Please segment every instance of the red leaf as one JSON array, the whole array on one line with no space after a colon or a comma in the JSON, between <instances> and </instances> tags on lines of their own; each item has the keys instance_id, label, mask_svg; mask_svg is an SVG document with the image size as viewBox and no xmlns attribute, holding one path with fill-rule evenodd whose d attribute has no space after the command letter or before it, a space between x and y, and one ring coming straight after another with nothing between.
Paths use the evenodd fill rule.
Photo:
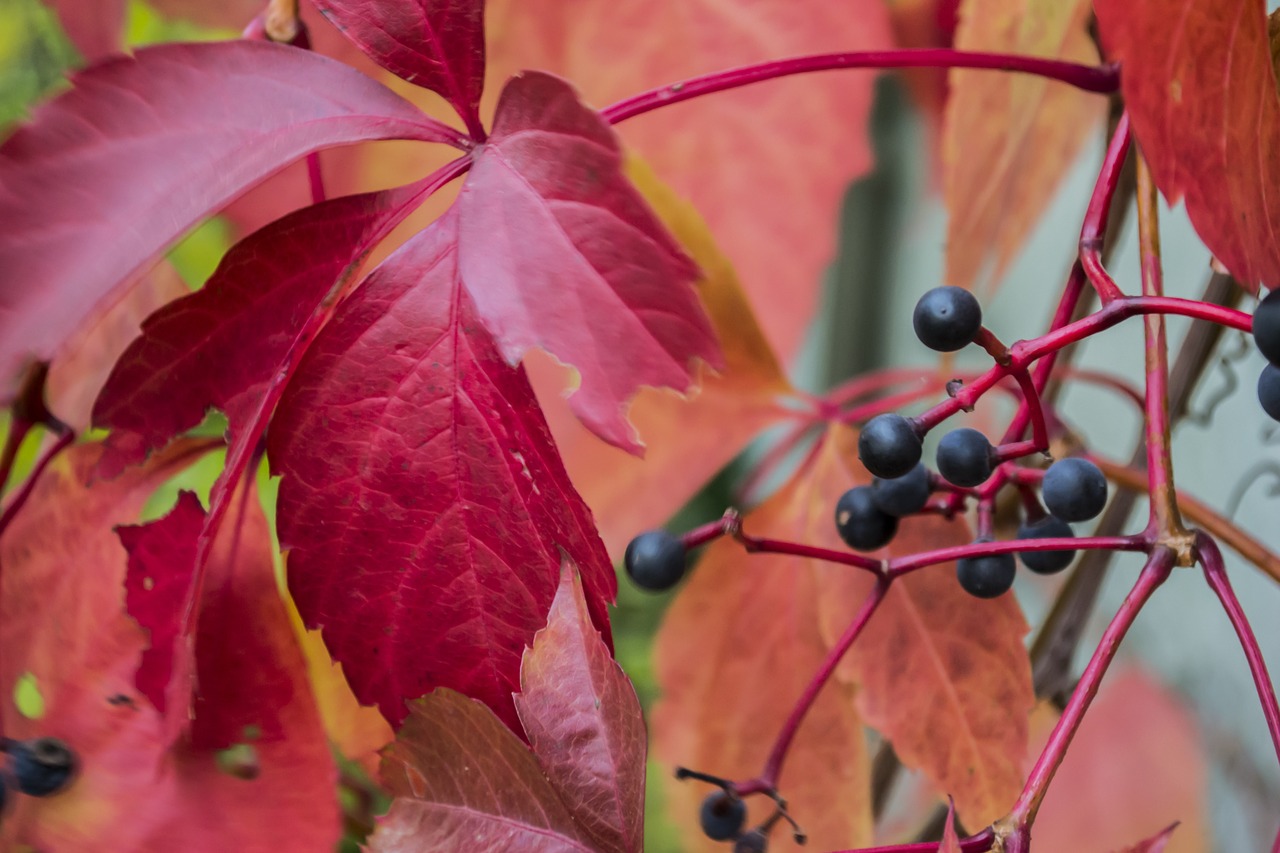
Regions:
<instances>
[{"instance_id":1,"label":"red leaf","mask_svg":"<svg viewBox=\"0 0 1280 853\"><path fill-rule=\"evenodd\" d=\"M833 224L849 181L869 168L872 158L865 131L875 73L856 70L778 80L649 113L621 125L621 135L672 188L693 203L740 275L771 343L785 360L794 355L815 312L824 271L832 261L836 232ZM486 11L489 33L490 87L521 69L536 68L562 75L581 88L585 102L600 107L648 88L734 66L802 54L892 48L885 2L869 0L796 4L794 0L615 0L595 3L560 0L488 0Z\"/></svg>"},{"instance_id":2,"label":"red leaf","mask_svg":"<svg viewBox=\"0 0 1280 853\"><path fill-rule=\"evenodd\" d=\"M111 475L123 464L131 464L199 423L212 406L226 412L234 434L241 432L301 329L321 301L352 274L371 246L404 216L420 185L412 185L394 190L342 198L302 209L250 235L230 249L204 288L162 308L143 323L142 334L119 359L94 407L94 424L114 429L108 444L118 453L105 473Z\"/></svg>"},{"instance_id":3,"label":"red leaf","mask_svg":"<svg viewBox=\"0 0 1280 853\"><path fill-rule=\"evenodd\" d=\"M109 60L73 77L75 88L36 111L30 124L17 130L0 149L0 266L6 273L0 288L0 399L7 395L23 361L47 357L94 309L98 302L194 223L269 174L312 150L369 139L404 138L438 142L455 139L456 133L424 115L393 93L348 67L303 51L264 43L170 44Z\"/></svg>"},{"instance_id":4,"label":"red leaf","mask_svg":"<svg viewBox=\"0 0 1280 853\"><path fill-rule=\"evenodd\" d=\"M599 852L593 839L580 827L543 774L542 768L530 750L485 706L444 688L409 706L409 714L382 764L381 780L396 798L367 844L371 853L417 853L421 851L465 849L470 853L505 853L516 850L532 853Z\"/></svg>"},{"instance_id":5,"label":"red leaf","mask_svg":"<svg viewBox=\"0 0 1280 853\"><path fill-rule=\"evenodd\" d=\"M128 570L125 582L127 611L149 634L149 645L142 655L134 684L163 715L169 706L167 696L175 666L189 667L190 648L180 635L182 611L190 590L197 538L203 526L205 514L195 493L183 491L172 511L162 519L143 525L117 528L121 542L129 553Z\"/></svg>"},{"instance_id":6,"label":"red leaf","mask_svg":"<svg viewBox=\"0 0 1280 853\"><path fill-rule=\"evenodd\" d=\"M1150 166L1157 185L1172 204L1183 199L1194 227L1211 252L1243 285L1280 287L1280 160L1272 155L1280 145L1280 102L1268 36L1267 5L1259 0L1098 0L1094 4L1104 45L1123 64L1122 88L1136 138Z\"/></svg>"},{"instance_id":7,"label":"red leaf","mask_svg":"<svg viewBox=\"0 0 1280 853\"><path fill-rule=\"evenodd\" d=\"M409 82L436 92L445 98L469 124L479 127L478 109L484 81L485 66L483 0L316 0L316 5L325 16L378 64Z\"/></svg>"},{"instance_id":8,"label":"red leaf","mask_svg":"<svg viewBox=\"0 0 1280 853\"><path fill-rule=\"evenodd\" d=\"M545 627L535 635L532 648L524 654L521 670L521 693L515 697L516 708L529 741L548 778L575 817L600 844L601 850L642 851L643 835L646 729L634 688L593 626L576 568L566 558L560 584Z\"/></svg>"},{"instance_id":9,"label":"red leaf","mask_svg":"<svg viewBox=\"0 0 1280 853\"><path fill-rule=\"evenodd\" d=\"M223 644L208 661L224 676L258 688L269 679L274 688L235 697L259 722L263 736L252 743L260 772L256 779L237 778L219 770L216 753L181 740L169 750L162 719L134 689L133 676L147 637L123 609L126 554L111 526L133 523L150 492L207 447L180 444L112 481L90 481L100 446L75 447L53 462L0 542L0 722L7 737L57 736L67 741L80 758L80 774L66 791L50 798L12 798L0 828L0 849L31 849L59 853L101 849L106 838L111 849L139 853L220 853L231 850L301 853L333 848L342 834L333 793L337 775L306 681L306 671L275 591L265 517L253 501L238 533L240 545L234 569L223 564L235 530L220 537L208 578L213 581L206 607L216 607L212 589L225 601L235 601L237 618L226 623L221 637L198 636L203 645ZM30 673L44 698L45 713L39 720L22 716L12 702L14 682ZM274 638L252 650L229 641L236 634ZM218 679L202 661L201 677L216 686Z\"/></svg>"},{"instance_id":10,"label":"red leaf","mask_svg":"<svg viewBox=\"0 0 1280 853\"><path fill-rule=\"evenodd\" d=\"M594 622L607 631L606 602L615 596L615 578L588 512L568 480L522 370L507 366L480 324L458 281L456 221L452 214L416 236L375 271L317 338L283 397L269 435L270 459L283 478L279 503L280 541L290 552L290 589L307 626L321 626L333 657L343 663L357 698L380 707L393 723L405 717L404 701L443 685L481 699L518 731L511 694L517 687L520 652L544 622L559 579L562 546L582 568Z\"/></svg>"},{"instance_id":11,"label":"red leaf","mask_svg":"<svg viewBox=\"0 0 1280 853\"><path fill-rule=\"evenodd\" d=\"M582 385L569 400L575 412L597 435L620 447L639 450L625 415L625 405L642 385L688 390L694 379L692 361L696 356L718 367L722 363L712 329L692 287L698 271L623 174L617 138L600 116L580 103L568 84L547 74L528 73L513 78L502 93L493 128L456 203L459 233L458 269L484 323L491 330L509 363L517 363L527 349L538 346L579 371Z\"/></svg>"},{"instance_id":12,"label":"red leaf","mask_svg":"<svg viewBox=\"0 0 1280 853\"><path fill-rule=\"evenodd\" d=\"M537 635L520 668L522 691L516 700L531 748L524 745L484 707L444 688L410 705L409 717L383 762L382 779L397 798L369 843L375 853L445 849L476 851L541 851L588 850L600 853L623 853L643 850L645 729L634 690L594 627L582 586L571 560L566 558L546 626Z\"/></svg>"}]
</instances>

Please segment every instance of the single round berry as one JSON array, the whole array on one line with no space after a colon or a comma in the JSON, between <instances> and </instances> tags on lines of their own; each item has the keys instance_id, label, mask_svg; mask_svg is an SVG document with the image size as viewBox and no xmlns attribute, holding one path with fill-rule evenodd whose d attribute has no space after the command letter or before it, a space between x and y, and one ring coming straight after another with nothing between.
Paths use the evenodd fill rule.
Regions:
<instances>
[{"instance_id":1,"label":"single round berry","mask_svg":"<svg viewBox=\"0 0 1280 853\"><path fill-rule=\"evenodd\" d=\"M1054 550L1052 551L1031 551L1019 552L1019 557L1028 569L1039 574L1053 574L1063 570L1071 563L1076 554L1076 550ZM1059 538L1074 538L1074 532L1068 523L1051 515L1036 522L1022 525L1016 534L1019 540Z\"/></svg>"},{"instance_id":2,"label":"single round berry","mask_svg":"<svg viewBox=\"0 0 1280 853\"><path fill-rule=\"evenodd\" d=\"M975 487L987 480L992 471L992 446L984 434L977 430L969 428L959 428L948 433L940 441L937 452L937 466L942 477L952 484L963 487Z\"/></svg>"},{"instance_id":3,"label":"single round berry","mask_svg":"<svg viewBox=\"0 0 1280 853\"><path fill-rule=\"evenodd\" d=\"M961 586L968 593L979 598L988 599L997 597L1011 589L1016 573L1016 561L1012 553L1004 553L963 558L957 561L957 576ZM987 542L992 540L980 539L976 542Z\"/></svg>"},{"instance_id":4,"label":"single round berry","mask_svg":"<svg viewBox=\"0 0 1280 853\"><path fill-rule=\"evenodd\" d=\"M852 548L863 551L872 551L883 547L893 538L898 526L898 519L880 510L875 503L872 486L859 486L846 491L836 503L835 518L837 530L842 539Z\"/></svg>"},{"instance_id":5,"label":"single round berry","mask_svg":"<svg viewBox=\"0 0 1280 853\"><path fill-rule=\"evenodd\" d=\"M713 840L722 841L734 838L740 834L746 818L746 805L742 799L724 791L714 791L705 798L701 806L700 821L703 832Z\"/></svg>"},{"instance_id":6,"label":"single round berry","mask_svg":"<svg viewBox=\"0 0 1280 853\"><path fill-rule=\"evenodd\" d=\"M27 741L9 742L6 748L9 754L10 769L20 791L30 796L42 797L56 793L69 783L75 772L77 765L74 753L59 739L46 737Z\"/></svg>"},{"instance_id":7,"label":"single round berry","mask_svg":"<svg viewBox=\"0 0 1280 853\"><path fill-rule=\"evenodd\" d=\"M759 829L753 829L741 835L736 841L732 853L766 853L768 845L767 836Z\"/></svg>"},{"instance_id":8,"label":"single round berry","mask_svg":"<svg viewBox=\"0 0 1280 853\"><path fill-rule=\"evenodd\" d=\"M1267 364L1259 376L1257 387L1257 393L1260 404L1268 416L1275 420L1280 421L1280 368L1273 364Z\"/></svg>"},{"instance_id":9,"label":"single round berry","mask_svg":"<svg viewBox=\"0 0 1280 853\"><path fill-rule=\"evenodd\" d=\"M929 473L923 464L918 464L903 476L891 479L876 477L871 486L873 500L877 508L889 515L897 517L907 516L918 512L925 506L932 491Z\"/></svg>"},{"instance_id":10,"label":"single round berry","mask_svg":"<svg viewBox=\"0 0 1280 853\"><path fill-rule=\"evenodd\" d=\"M929 290L918 302L913 313L913 326L918 339L926 346L936 351L947 352L958 351L973 341L982 326L982 310L976 298L967 289L951 286L944 286Z\"/></svg>"},{"instance_id":11,"label":"single round berry","mask_svg":"<svg viewBox=\"0 0 1280 853\"><path fill-rule=\"evenodd\" d=\"M1042 493L1045 505L1051 514L1067 522L1082 522L1096 517L1104 508L1107 497L1107 482L1101 471L1094 463L1082 458L1074 457L1060 460L1052 464L1046 472L1042 484Z\"/></svg>"},{"instance_id":12,"label":"single round berry","mask_svg":"<svg viewBox=\"0 0 1280 853\"><path fill-rule=\"evenodd\" d=\"M858 454L865 467L875 476L890 479L906 475L920 461L922 450L921 440L910 420L900 415L889 413L879 415L869 421L860 433L858 443Z\"/></svg>"},{"instance_id":13,"label":"single round berry","mask_svg":"<svg viewBox=\"0 0 1280 853\"><path fill-rule=\"evenodd\" d=\"M635 537L628 545L624 554L624 568L635 585L643 589L656 592L668 590L681 580L686 570L686 550L681 540L665 531L658 530L643 533Z\"/></svg>"},{"instance_id":14,"label":"single round berry","mask_svg":"<svg viewBox=\"0 0 1280 853\"><path fill-rule=\"evenodd\" d=\"M1252 331L1257 347L1272 364L1280 365L1280 291L1273 290L1258 304L1253 316Z\"/></svg>"}]
</instances>

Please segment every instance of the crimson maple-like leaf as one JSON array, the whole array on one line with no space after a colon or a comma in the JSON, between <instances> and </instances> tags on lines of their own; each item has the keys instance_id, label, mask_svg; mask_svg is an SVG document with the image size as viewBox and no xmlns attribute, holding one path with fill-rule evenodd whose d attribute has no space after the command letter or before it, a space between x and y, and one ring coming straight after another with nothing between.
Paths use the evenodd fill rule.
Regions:
<instances>
[{"instance_id":1,"label":"crimson maple-like leaf","mask_svg":"<svg viewBox=\"0 0 1280 853\"><path fill-rule=\"evenodd\" d=\"M316 7L375 62L405 80L436 92L449 102L470 127L480 127L478 110L484 82L485 62L483 14L484 0L316 0Z\"/></svg>"},{"instance_id":2,"label":"crimson maple-like leaf","mask_svg":"<svg viewBox=\"0 0 1280 853\"><path fill-rule=\"evenodd\" d=\"M1099 0L1094 4L1103 43L1123 67L1122 89L1135 134L1157 185L1172 204L1184 199L1188 215L1208 249L1243 285L1280 287L1280 159L1273 155L1280 143L1280 100L1268 36L1267 3L1256 0Z\"/></svg>"},{"instance_id":3,"label":"crimson maple-like leaf","mask_svg":"<svg viewBox=\"0 0 1280 853\"><path fill-rule=\"evenodd\" d=\"M398 189L337 199L303 209L257 231L232 247L203 289L168 304L143 322L142 331L117 362L94 406L94 424L114 430L108 442L115 452L105 473L113 475L120 465L133 463L199 422L213 406L227 413L233 433L240 433L302 328L321 302L353 272L370 248L406 214L420 187L412 185Z\"/></svg>"},{"instance_id":4,"label":"crimson maple-like leaf","mask_svg":"<svg viewBox=\"0 0 1280 853\"><path fill-rule=\"evenodd\" d=\"M307 52L266 43L167 44L105 61L73 77L73 89L40 109L0 147L0 317L0 400L7 396L24 360L50 357L57 345L89 316L99 302L201 218L289 162L317 149L371 139L402 138L459 144L457 132L428 117L383 86L344 65Z\"/></svg>"},{"instance_id":5,"label":"crimson maple-like leaf","mask_svg":"<svg viewBox=\"0 0 1280 853\"><path fill-rule=\"evenodd\" d=\"M599 853L634 853L643 849L645 729L636 693L594 627L580 579L572 561L566 557L545 628L538 632L523 661L517 705L530 746L523 744L483 706L443 689L410 706L410 715L382 764L382 778L397 798L370 841L370 849L379 853L431 849L481 851L534 850L542 851L589 850Z\"/></svg>"},{"instance_id":6,"label":"crimson maple-like leaf","mask_svg":"<svg viewBox=\"0 0 1280 853\"><path fill-rule=\"evenodd\" d=\"M452 212L397 250L344 304L308 352L282 399L268 436L272 467L283 476L277 512L282 546L289 550L289 586L306 625L321 628L333 657L344 664L355 695L397 723L405 716L405 701L443 685L484 701L516 731L519 726L510 694L517 689L521 651L542 625L558 584L561 547L581 566L595 625L607 631L606 601L614 597L616 580L588 511L568 480L522 369L508 366L478 320L459 279L457 219Z\"/></svg>"},{"instance_id":7,"label":"crimson maple-like leaf","mask_svg":"<svg viewBox=\"0 0 1280 853\"><path fill-rule=\"evenodd\" d=\"M608 442L635 451L640 450L625 416L625 403L644 385L687 390L694 382L692 359L700 358L718 367L722 364L714 334L692 286L699 273L623 173L617 137L600 115L582 104L568 83L545 73L527 73L514 77L501 94L491 135L478 154L457 202L459 273L477 307L479 317L493 334L509 363L516 364L527 349L538 346L579 371L582 386L569 398L574 412L590 429Z\"/></svg>"},{"instance_id":8,"label":"crimson maple-like leaf","mask_svg":"<svg viewBox=\"0 0 1280 853\"><path fill-rule=\"evenodd\" d=\"M129 613L149 634L149 646L142 654L135 680L139 690L162 715L170 705L168 694L175 666L188 667L190 650L181 634L181 615L190 590L197 538L204 521L204 512L197 495L184 490L172 511L161 519L144 525L119 527L118 532L122 544L129 553L128 572L125 579L126 607Z\"/></svg>"}]
</instances>

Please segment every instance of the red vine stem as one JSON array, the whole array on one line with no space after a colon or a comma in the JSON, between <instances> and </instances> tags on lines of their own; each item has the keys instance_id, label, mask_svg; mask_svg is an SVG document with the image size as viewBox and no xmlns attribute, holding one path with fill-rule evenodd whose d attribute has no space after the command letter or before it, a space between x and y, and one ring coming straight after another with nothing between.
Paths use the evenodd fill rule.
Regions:
<instances>
[{"instance_id":1,"label":"red vine stem","mask_svg":"<svg viewBox=\"0 0 1280 853\"><path fill-rule=\"evenodd\" d=\"M920 842L912 843L837 851L833 853L939 853L939 842ZM989 827L974 835L959 840L960 849L965 853L980 853L991 849L995 840L995 835Z\"/></svg>"},{"instance_id":2,"label":"red vine stem","mask_svg":"<svg viewBox=\"0 0 1280 853\"><path fill-rule=\"evenodd\" d=\"M1196 536L1196 549L1207 581L1218 597L1242 645L1259 698L1278 759L1280 759L1280 709L1273 684L1256 638L1241 605L1230 584L1221 552L1211 537L1201 533Z\"/></svg>"},{"instance_id":3,"label":"red vine stem","mask_svg":"<svg viewBox=\"0 0 1280 853\"><path fill-rule=\"evenodd\" d=\"M795 57L723 70L677 82L629 97L602 110L605 119L614 124L656 109L717 92L793 75L843 69L937 67L981 69L1027 73L1056 80L1086 91L1107 94L1117 91L1119 86L1119 67L1114 65L1094 66L1028 56L966 51L944 48L846 52Z\"/></svg>"},{"instance_id":4,"label":"red vine stem","mask_svg":"<svg viewBox=\"0 0 1280 853\"><path fill-rule=\"evenodd\" d=\"M795 704L779 732L758 782L771 790L776 790L783 763L801 723L813 704L821 690L830 679L840 661L851 647L883 600L891 584L891 578L881 576L842 635L829 651L826 657Z\"/></svg>"},{"instance_id":5,"label":"red vine stem","mask_svg":"<svg viewBox=\"0 0 1280 853\"><path fill-rule=\"evenodd\" d=\"M1104 632L1102 638L1040 756L1035 763L1021 795L1009 815L995 825L997 836L1006 836L1005 853L1025 853L1029 848L1030 827L1052 780L1123 638L1154 591L1168 578L1174 564L1174 554L1169 548L1159 547L1152 552L1135 585Z\"/></svg>"},{"instance_id":6,"label":"red vine stem","mask_svg":"<svg viewBox=\"0 0 1280 853\"><path fill-rule=\"evenodd\" d=\"M978 542L892 558L887 564L886 573L893 578L927 567L963 558L1021 552L1065 550L1094 550L1147 551L1152 545L1143 534L1128 536L1108 536L1034 539L1004 541Z\"/></svg>"},{"instance_id":7,"label":"red vine stem","mask_svg":"<svg viewBox=\"0 0 1280 853\"><path fill-rule=\"evenodd\" d=\"M1123 296L1118 286L1104 268L1101 257L1103 242L1111 205L1131 142L1128 116L1126 112L1120 118L1107 151L1083 221L1079 243L1080 262L1089 280L1096 290L1103 305Z\"/></svg>"},{"instance_id":8,"label":"red vine stem","mask_svg":"<svg viewBox=\"0 0 1280 853\"><path fill-rule=\"evenodd\" d=\"M1144 319L1145 399L1145 430L1151 523L1162 536L1186 538L1187 534L1182 524L1175 495L1168 398L1168 364L1164 317L1154 313ZM1163 291L1156 188L1145 159L1140 156L1137 162L1137 203L1143 295L1149 297L1162 297ZM1122 126L1127 129L1127 121L1122 118Z\"/></svg>"}]
</instances>

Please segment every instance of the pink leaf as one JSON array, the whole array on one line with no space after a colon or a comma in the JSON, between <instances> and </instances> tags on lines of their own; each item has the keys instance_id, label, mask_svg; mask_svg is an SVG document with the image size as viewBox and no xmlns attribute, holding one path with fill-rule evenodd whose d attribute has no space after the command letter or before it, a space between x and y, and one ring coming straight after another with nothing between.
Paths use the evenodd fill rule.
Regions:
<instances>
[{"instance_id":1,"label":"pink leaf","mask_svg":"<svg viewBox=\"0 0 1280 853\"><path fill-rule=\"evenodd\" d=\"M643 835L646 729L634 688L593 626L576 568L566 559L560 585L549 614L547 626L535 636L532 648L525 653L521 670L522 692L515 697L516 708L530 743L549 780L576 818L605 850L641 851Z\"/></svg>"},{"instance_id":2,"label":"pink leaf","mask_svg":"<svg viewBox=\"0 0 1280 853\"><path fill-rule=\"evenodd\" d=\"M145 454L200 423L209 407L226 412L235 433L249 417L299 332L321 300L352 273L372 245L405 215L418 185L348 197L305 208L250 235L230 250L204 288L162 308L143 323L142 334L119 359L94 407L94 424L115 429L109 443L117 455L106 471L139 461Z\"/></svg>"},{"instance_id":3,"label":"pink leaf","mask_svg":"<svg viewBox=\"0 0 1280 853\"><path fill-rule=\"evenodd\" d=\"M545 73L528 73L512 78L500 98L492 134L481 150L456 205L459 231L458 268L482 321L491 330L508 362L517 363L527 349L539 347L578 370L582 385L569 400L574 412L596 434L615 445L636 451L640 448L625 417L625 405L642 385L686 390L694 383L693 358L722 365L714 334L692 286L699 273L622 172L617 137L598 114L581 104L568 84Z\"/></svg>"},{"instance_id":4,"label":"pink leaf","mask_svg":"<svg viewBox=\"0 0 1280 853\"><path fill-rule=\"evenodd\" d=\"M106 61L72 78L75 87L41 109L0 147L0 282L0 400L7 396L24 360L49 357L61 341L86 319L107 295L196 222L271 173L313 150L370 139L401 138L440 142L457 141L457 133L424 115L381 85L339 63L303 51L264 43L167 44Z\"/></svg>"},{"instance_id":5,"label":"pink leaf","mask_svg":"<svg viewBox=\"0 0 1280 853\"><path fill-rule=\"evenodd\" d=\"M341 0L316 0L316 5L325 16L379 65L410 82L436 92L445 98L470 125L479 128L478 109L484 81L485 63L483 0Z\"/></svg>"},{"instance_id":6,"label":"pink leaf","mask_svg":"<svg viewBox=\"0 0 1280 853\"><path fill-rule=\"evenodd\" d=\"M50 0L47 5L55 11L68 36L87 64L121 50L125 24L126 0Z\"/></svg>"},{"instance_id":7,"label":"pink leaf","mask_svg":"<svg viewBox=\"0 0 1280 853\"><path fill-rule=\"evenodd\" d=\"M615 577L586 507L570 485L522 369L506 366L458 282L457 220L452 213L412 239L373 273L317 338L285 393L268 435L273 468L284 475L279 502L280 538L288 550L290 587L306 625L321 628L333 657L343 663L356 696L396 722L405 717L404 701L443 685L483 700L513 729L519 729L510 694L517 689L521 651L543 624L559 580L562 547L582 568L593 620L607 631L604 603L615 595Z\"/></svg>"},{"instance_id":8,"label":"pink leaf","mask_svg":"<svg viewBox=\"0 0 1280 853\"><path fill-rule=\"evenodd\" d=\"M147 524L117 528L121 542L129 554L128 571L125 581L127 611L149 634L149 646L142 654L135 679L139 691L164 715L169 707L169 690L175 668L188 668L190 650L181 634L182 609L189 595L197 538L203 525L205 515L197 495L184 490L172 511L163 518Z\"/></svg>"}]
</instances>

